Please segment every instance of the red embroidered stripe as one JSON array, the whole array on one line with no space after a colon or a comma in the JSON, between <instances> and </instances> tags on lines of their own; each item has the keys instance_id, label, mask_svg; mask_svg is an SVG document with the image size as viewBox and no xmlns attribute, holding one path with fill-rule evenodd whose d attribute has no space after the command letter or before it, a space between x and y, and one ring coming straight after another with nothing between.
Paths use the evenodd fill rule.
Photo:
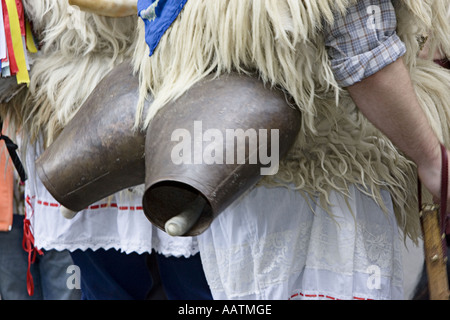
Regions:
<instances>
[{"instance_id":1,"label":"red embroidered stripe","mask_svg":"<svg viewBox=\"0 0 450 320\"><path fill-rule=\"evenodd\" d=\"M313 298L325 298L331 300L342 300L328 295L318 294L305 294L301 292L299 292L292 295L291 296L289 300L290 300L296 297L300 297ZM356 296L352 298L355 300L374 300L372 299L357 297Z\"/></svg>"},{"instance_id":2,"label":"red embroidered stripe","mask_svg":"<svg viewBox=\"0 0 450 320\"><path fill-rule=\"evenodd\" d=\"M120 206L120 207L115 203L107 204L109 203L102 203L104 204L93 205L88 207L87 209L92 210L96 210L105 208L109 207L114 208L118 208L118 210L123 211L136 211L143 210L143 206ZM60 207L60 204L47 202L48 201L37 200L37 204L40 205L48 207L53 207L55 208Z\"/></svg>"}]
</instances>

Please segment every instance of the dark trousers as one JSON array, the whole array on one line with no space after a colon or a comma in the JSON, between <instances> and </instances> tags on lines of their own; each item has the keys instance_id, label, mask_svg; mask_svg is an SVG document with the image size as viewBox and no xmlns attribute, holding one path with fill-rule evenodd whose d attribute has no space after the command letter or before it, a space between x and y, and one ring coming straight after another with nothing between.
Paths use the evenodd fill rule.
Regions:
<instances>
[{"instance_id":1,"label":"dark trousers","mask_svg":"<svg viewBox=\"0 0 450 320\"><path fill-rule=\"evenodd\" d=\"M91 250L82 251L78 250L71 253L74 264L80 267L82 299L87 300L142 300L149 299L160 300L164 299L177 300L195 300L212 299L210 291L204 274L199 255L188 258L165 257L155 253L150 253L139 254L135 253L127 254L114 249L108 250L99 249L95 251Z\"/></svg>"}]
</instances>

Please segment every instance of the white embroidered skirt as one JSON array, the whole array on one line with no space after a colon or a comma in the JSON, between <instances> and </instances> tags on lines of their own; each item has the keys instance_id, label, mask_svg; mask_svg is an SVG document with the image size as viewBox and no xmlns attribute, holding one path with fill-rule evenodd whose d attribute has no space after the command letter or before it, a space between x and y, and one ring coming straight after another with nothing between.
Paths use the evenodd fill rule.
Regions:
<instances>
[{"instance_id":1,"label":"white embroidered skirt","mask_svg":"<svg viewBox=\"0 0 450 320\"><path fill-rule=\"evenodd\" d=\"M309 205L298 192L281 188L258 187L236 202L217 218L206 232L198 237L200 251L206 275L215 299L357 299L403 299L402 240L394 216L389 193L383 193L384 200L391 213L385 215L373 200L360 192L354 187L350 187L350 197L346 201L342 195L333 192L329 197L333 205L331 215L317 207L312 200Z\"/></svg>"}]
</instances>

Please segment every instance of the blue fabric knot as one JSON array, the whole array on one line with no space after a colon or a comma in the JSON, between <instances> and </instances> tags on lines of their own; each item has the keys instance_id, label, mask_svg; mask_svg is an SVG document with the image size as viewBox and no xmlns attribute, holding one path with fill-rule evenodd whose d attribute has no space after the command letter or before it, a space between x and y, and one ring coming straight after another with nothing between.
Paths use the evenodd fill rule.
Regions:
<instances>
[{"instance_id":1,"label":"blue fabric knot","mask_svg":"<svg viewBox=\"0 0 450 320\"><path fill-rule=\"evenodd\" d=\"M177 18L187 1L188 0L138 0L138 14L140 18L142 18L145 24L145 40L150 49L150 56L153 54L163 35L175 20Z\"/></svg>"}]
</instances>

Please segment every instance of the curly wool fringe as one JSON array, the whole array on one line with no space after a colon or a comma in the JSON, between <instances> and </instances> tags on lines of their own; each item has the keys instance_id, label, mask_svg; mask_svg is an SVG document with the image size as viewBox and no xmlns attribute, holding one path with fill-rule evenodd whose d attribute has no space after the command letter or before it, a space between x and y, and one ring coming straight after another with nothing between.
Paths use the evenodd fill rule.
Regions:
<instances>
[{"instance_id":1,"label":"curly wool fringe","mask_svg":"<svg viewBox=\"0 0 450 320\"><path fill-rule=\"evenodd\" d=\"M34 63L30 75L31 81L27 95L24 99L17 99L12 109L19 114L22 122L23 128L31 142L36 141L38 134L43 133L45 137L45 143L48 147L61 130L72 118L102 78L118 64L127 59L131 59L137 21L137 17L117 18L109 18L83 12L69 5L67 0L24 0L24 7L38 33L42 38L42 46L38 55L34 59Z\"/></svg>"},{"instance_id":2,"label":"curly wool fringe","mask_svg":"<svg viewBox=\"0 0 450 320\"><path fill-rule=\"evenodd\" d=\"M388 139L377 130L360 114L347 94L338 87L328 63L328 58L320 31L323 23L333 23L333 12L343 12L353 1L340 1L316 0L312 1L268 0L243 1L239 0L225 0L218 2L189 0L180 16L162 39L154 55L146 60L149 50L143 41L137 44L134 56L135 70L139 72L141 85L141 99L136 120L136 127L144 117L146 126L160 109L183 94L194 84L210 74L217 76L227 72L257 73L264 82L275 87L281 87L291 96L302 113L302 130L294 147L283 163L277 176L264 179L263 184L292 187L307 195L318 196L321 206L326 208L332 205L327 199L331 189L347 195L349 183L357 185L361 191L371 196L380 206L384 207L380 191L385 188L391 193L399 226L413 239L417 239L420 233L417 205L416 173L414 164L397 150ZM421 104L440 133L448 132L448 116L445 110L450 103L448 93L448 74L431 64L424 65L417 61L418 46L417 36L424 32L431 32L433 47L441 47L444 52L449 52L449 24L446 16L449 0L396 0L399 24L398 32L408 49L405 60L411 72ZM147 96L152 96L153 102L148 113L143 114L143 104ZM144 25L139 22L139 38L144 39Z\"/></svg>"},{"instance_id":3,"label":"curly wool fringe","mask_svg":"<svg viewBox=\"0 0 450 320\"><path fill-rule=\"evenodd\" d=\"M393 1L396 7L398 22L397 32L405 43L407 43L408 51L405 56L405 60L410 67L414 69L417 58L417 53L420 49L417 39L420 36L426 36L430 52L429 59L432 59L435 51L440 50L445 55L450 56L450 0L426 0L422 1L406 0L401 1ZM448 11L448 15L445 14Z\"/></svg>"}]
</instances>

